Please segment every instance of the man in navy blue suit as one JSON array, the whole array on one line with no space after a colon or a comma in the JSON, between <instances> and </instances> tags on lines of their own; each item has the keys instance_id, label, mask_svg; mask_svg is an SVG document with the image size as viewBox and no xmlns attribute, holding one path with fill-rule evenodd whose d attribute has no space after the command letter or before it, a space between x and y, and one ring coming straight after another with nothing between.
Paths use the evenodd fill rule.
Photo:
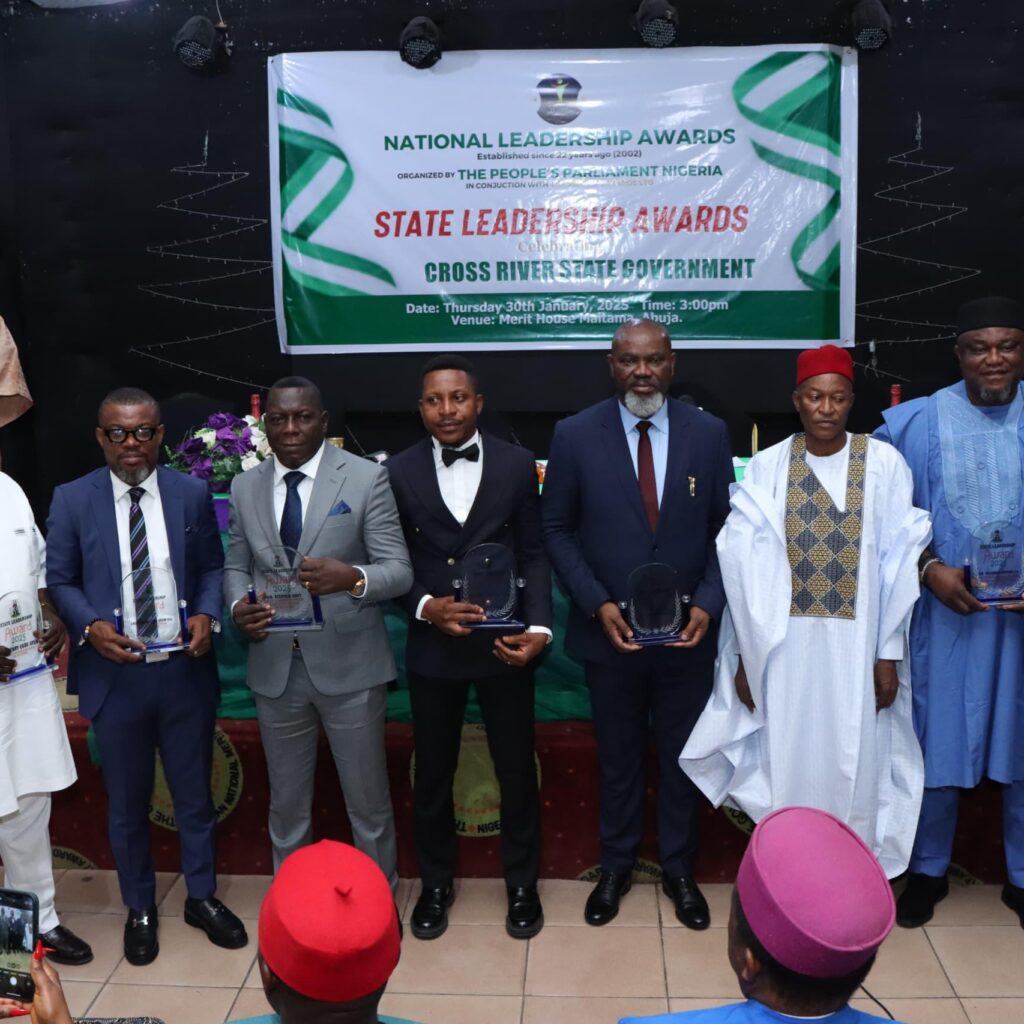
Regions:
<instances>
[{"instance_id":1,"label":"man in navy blue suit","mask_svg":"<svg viewBox=\"0 0 1024 1024\"><path fill-rule=\"evenodd\" d=\"M648 736L653 730L659 769L658 832L664 891L673 901L678 919L689 928L704 929L711 923L707 904L691 875L697 844L697 789L678 767L678 757L711 692L716 628L725 600L713 542L729 511L729 486L733 473L726 426L716 418L666 396L676 367L669 334L651 320L632 320L617 330L608 359L616 395L558 423L552 443L543 496L545 541L551 563L573 601L566 638L566 650L585 661L600 767L601 872L583 915L590 925L603 925L617 915L620 897L629 890L636 852L642 837ZM677 641L658 647L640 647L622 614L631 571L650 562L672 565L691 604Z\"/></svg>"},{"instance_id":2,"label":"man in navy blue suit","mask_svg":"<svg viewBox=\"0 0 1024 1024\"><path fill-rule=\"evenodd\" d=\"M213 943L230 949L248 942L243 923L215 897L215 816L210 787L214 717L220 689L210 641L221 606L223 552L206 483L156 465L164 432L157 403L148 393L125 387L110 393L100 405L96 435L107 465L55 490L48 520L47 573L50 594L66 625L71 643L69 691L79 693L81 714L91 720L100 753L109 807L108 827L123 900L128 909L123 948L130 964L149 964L158 953L155 889L148 810L154 780L155 754L159 751L171 793L181 844L182 869L187 885L185 922L204 930ZM160 571L173 575L178 597L188 602L187 649L148 661L142 643L119 633L113 611L125 604L121 581L137 573L130 597L140 624L155 616Z\"/></svg>"},{"instance_id":3,"label":"man in navy blue suit","mask_svg":"<svg viewBox=\"0 0 1024 1024\"><path fill-rule=\"evenodd\" d=\"M424 887L410 916L413 935L424 940L439 937L447 927L447 909L453 901L457 848L452 791L469 686L475 686L500 787L502 856L508 896L507 932L514 938L530 938L541 930L544 918L536 884L541 864L540 807L534 760L534 663L552 637L550 569L543 549L534 454L477 428L484 401L471 363L457 355L440 355L427 363L422 375L420 414L430 436L388 460L387 466L415 574L413 586L401 601L410 616L406 660L416 745L414 792L415 842ZM465 555L480 544L500 544L514 552L517 575L526 582L514 614L528 625L527 631L513 636L466 628L465 623L483 621L483 608L458 598L453 584Z\"/></svg>"}]
</instances>

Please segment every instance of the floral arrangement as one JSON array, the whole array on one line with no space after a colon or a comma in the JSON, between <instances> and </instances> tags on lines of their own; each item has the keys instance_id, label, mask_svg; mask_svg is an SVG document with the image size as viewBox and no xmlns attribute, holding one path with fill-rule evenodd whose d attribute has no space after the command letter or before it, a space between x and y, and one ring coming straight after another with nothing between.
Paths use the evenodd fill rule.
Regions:
<instances>
[{"instance_id":1,"label":"floral arrangement","mask_svg":"<svg viewBox=\"0 0 1024 1024\"><path fill-rule=\"evenodd\" d=\"M170 468L209 481L215 490L224 489L233 477L256 466L271 454L262 421L252 416L241 418L225 412L219 412L210 416L202 426L189 432L175 449L164 446Z\"/></svg>"}]
</instances>

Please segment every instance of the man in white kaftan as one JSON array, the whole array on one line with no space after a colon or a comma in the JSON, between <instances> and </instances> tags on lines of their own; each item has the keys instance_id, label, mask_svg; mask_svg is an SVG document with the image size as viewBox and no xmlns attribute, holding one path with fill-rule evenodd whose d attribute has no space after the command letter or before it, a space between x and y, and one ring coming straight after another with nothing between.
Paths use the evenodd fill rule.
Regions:
<instances>
[{"instance_id":1,"label":"man in white kaftan","mask_svg":"<svg viewBox=\"0 0 1024 1024\"><path fill-rule=\"evenodd\" d=\"M71 786L77 776L51 671L27 672L30 655L16 661L8 644L22 629L22 619L32 611L41 587L45 587L43 543L24 492L10 477L0 471L0 856L4 862L6 887L35 893L39 900L39 932L44 944L54 950L49 957L63 964L85 964L93 958L90 947L60 923L54 905L54 885L49 827L51 793ZM41 638L43 648L54 654L64 642L64 628L52 607L47 606L43 612L50 625Z\"/></svg>"},{"instance_id":2,"label":"man in white kaftan","mask_svg":"<svg viewBox=\"0 0 1024 1024\"><path fill-rule=\"evenodd\" d=\"M923 789L923 761L914 731L906 639L912 608L919 595L917 561L931 534L929 516L912 505L912 479L905 461L878 441L844 431L852 400L852 362L847 351L828 346L801 354L794 400L806 430L754 456L731 502L732 510L716 542L729 607L722 623L714 692L680 756L680 765L716 806L726 801L756 820L785 806L809 806L834 814L858 832L892 878L907 868Z\"/></svg>"}]
</instances>

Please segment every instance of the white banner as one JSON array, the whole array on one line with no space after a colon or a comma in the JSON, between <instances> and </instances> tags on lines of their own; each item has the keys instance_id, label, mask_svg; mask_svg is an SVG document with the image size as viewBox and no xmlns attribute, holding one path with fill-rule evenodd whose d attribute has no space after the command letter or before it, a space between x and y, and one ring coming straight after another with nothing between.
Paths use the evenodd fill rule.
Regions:
<instances>
[{"instance_id":1,"label":"white banner","mask_svg":"<svg viewBox=\"0 0 1024 1024\"><path fill-rule=\"evenodd\" d=\"M824 44L791 46L647 50L450 52L429 72L410 69L393 51L280 54L268 62L275 296L282 350L293 352L604 348L618 323L635 315L660 320L687 347L806 347L822 343L853 344L854 316L857 132L856 55Z\"/></svg>"}]
</instances>

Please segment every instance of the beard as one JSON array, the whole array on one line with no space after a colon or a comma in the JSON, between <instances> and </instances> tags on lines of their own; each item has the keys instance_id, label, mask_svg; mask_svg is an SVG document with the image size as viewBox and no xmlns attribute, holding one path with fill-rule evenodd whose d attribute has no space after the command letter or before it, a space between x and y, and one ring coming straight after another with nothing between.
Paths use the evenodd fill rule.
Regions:
<instances>
[{"instance_id":1,"label":"beard","mask_svg":"<svg viewBox=\"0 0 1024 1024\"><path fill-rule=\"evenodd\" d=\"M114 470L114 475L124 483L131 487L137 486L144 482L151 474L152 470L147 466L143 465L135 469L126 469L120 467Z\"/></svg>"},{"instance_id":2,"label":"beard","mask_svg":"<svg viewBox=\"0 0 1024 1024\"><path fill-rule=\"evenodd\" d=\"M624 396L623 402L628 411L640 419L648 419L657 413L662 407L666 397L660 392L647 396L640 396L631 391L627 391Z\"/></svg>"},{"instance_id":3,"label":"beard","mask_svg":"<svg viewBox=\"0 0 1024 1024\"><path fill-rule=\"evenodd\" d=\"M994 406L997 405L1004 405L1010 403L1016 390L1016 385L1010 385L1001 389L994 389L982 387L979 391L979 397L981 404Z\"/></svg>"}]
</instances>

